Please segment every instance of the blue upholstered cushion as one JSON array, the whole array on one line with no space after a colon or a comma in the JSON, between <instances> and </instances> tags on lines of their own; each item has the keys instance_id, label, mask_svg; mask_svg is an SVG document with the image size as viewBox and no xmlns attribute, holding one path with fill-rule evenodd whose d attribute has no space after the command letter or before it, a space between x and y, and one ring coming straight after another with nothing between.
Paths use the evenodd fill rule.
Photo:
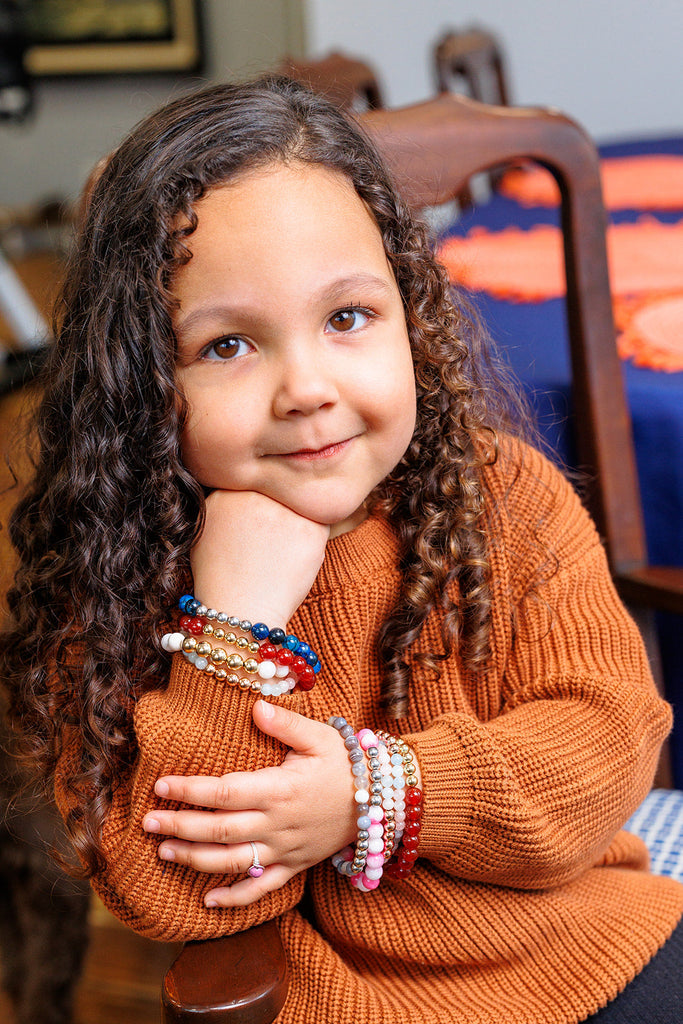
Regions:
<instances>
[{"instance_id":1,"label":"blue upholstered cushion","mask_svg":"<svg viewBox=\"0 0 683 1024\"><path fill-rule=\"evenodd\" d=\"M642 838L650 851L652 873L667 875L683 881L683 790L656 789L651 791L624 827Z\"/></svg>"}]
</instances>

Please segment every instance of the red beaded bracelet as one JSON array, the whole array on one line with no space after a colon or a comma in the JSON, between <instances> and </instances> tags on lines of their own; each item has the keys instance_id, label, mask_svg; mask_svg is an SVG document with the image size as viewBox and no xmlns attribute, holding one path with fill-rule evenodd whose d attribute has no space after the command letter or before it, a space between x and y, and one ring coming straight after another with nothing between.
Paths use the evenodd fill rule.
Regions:
<instances>
[{"instance_id":1,"label":"red beaded bracelet","mask_svg":"<svg viewBox=\"0 0 683 1024\"><path fill-rule=\"evenodd\" d=\"M408 877L418 857L419 836L423 812L423 792L416 784L414 753L402 738L379 731L378 735L386 742L396 745L403 757L407 786L405 791L406 819L400 844L395 855L384 868L385 872L390 878L403 879Z\"/></svg>"},{"instance_id":2,"label":"red beaded bracelet","mask_svg":"<svg viewBox=\"0 0 683 1024\"><path fill-rule=\"evenodd\" d=\"M406 793L406 823L401 843L395 859L386 866L385 873L391 878L404 879L409 876L418 857L419 835L423 811L422 806L423 795L421 790L412 786Z\"/></svg>"}]
</instances>

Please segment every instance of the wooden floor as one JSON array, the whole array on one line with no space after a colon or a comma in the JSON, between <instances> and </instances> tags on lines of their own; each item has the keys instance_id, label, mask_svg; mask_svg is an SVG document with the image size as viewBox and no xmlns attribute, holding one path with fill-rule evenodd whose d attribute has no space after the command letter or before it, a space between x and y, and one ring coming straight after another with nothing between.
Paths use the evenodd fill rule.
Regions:
<instances>
[{"instance_id":1,"label":"wooden floor","mask_svg":"<svg viewBox=\"0 0 683 1024\"><path fill-rule=\"evenodd\" d=\"M180 947L141 938L112 918L101 906L94 908L89 949L83 975L77 990L74 1024L159 1024L161 980ZM14 1016L6 999L0 992L0 1021L4 1024L15 1024Z\"/></svg>"}]
</instances>

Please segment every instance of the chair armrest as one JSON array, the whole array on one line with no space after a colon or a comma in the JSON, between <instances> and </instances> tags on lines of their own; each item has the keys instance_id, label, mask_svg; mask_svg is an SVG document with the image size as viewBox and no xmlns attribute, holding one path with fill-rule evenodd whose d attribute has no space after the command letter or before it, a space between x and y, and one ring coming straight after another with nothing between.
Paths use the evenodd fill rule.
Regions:
<instances>
[{"instance_id":1,"label":"chair armrest","mask_svg":"<svg viewBox=\"0 0 683 1024\"><path fill-rule=\"evenodd\" d=\"M612 571L615 583L621 597L627 603L676 613L683 614L683 566L644 566L630 570L621 570L617 567Z\"/></svg>"},{"instance_id":2,"label":"chair armrest","mask_svg":"<svg viewBox=\"0 0 683 1024\"><path fill-rule=\"evenodd\" d=\"M242 932L217 939L186 943L164 978L162 990L162 1020L166 1024L273 1024L286 1000L288 985L288 974L284 950L276 923L271 921Z\"/></svg>"}]
</instances>

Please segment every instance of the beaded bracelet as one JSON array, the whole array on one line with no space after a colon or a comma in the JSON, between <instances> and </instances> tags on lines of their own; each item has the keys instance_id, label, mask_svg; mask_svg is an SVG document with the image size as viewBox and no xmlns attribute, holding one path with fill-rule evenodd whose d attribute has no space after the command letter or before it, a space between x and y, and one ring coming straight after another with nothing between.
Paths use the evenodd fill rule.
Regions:
<instances>
[{"instance_id":1,"label":"beaded bracelet","mask_svg":"<svg viewBox=\"0 0 683 1024\"><path fill-rule=\"evenodd\" d=\"M368 763L370 783L369 791L370 813L381 816L371 832L374 845L370 847L370 853L366 869L358 880L351 879L362 891L376 887L368 882L378 882L383 873L383 867L386 857L388 823L386 817L391 808L383 793L382 775L383 761L383 746L373 732L368 729L362 729L356 735L361 748L365 751Z\"/></svg>"},{"instance_id":2,"label":"beaded bracelet","mask_svg":"<svg viewBox=\"0 0 683 1024\"><path fill-rule=\"evenodd\" d=\"M389 877L403 879L408 877L418 857L419 836L423 812L422 806L423 798L422 790L418 786L418 782L413 752L403 739L379 732L378 736L396 747L396 753L392 758L400 756L406 773L405 808L405 824L401 838L401 843L397 850L396 859L387 864L386 872Z\"/></svg>"},{"instance_id":3,"label":"beaded bracelet","mask_svg":"<svg viewBox=\"0 0 683 1024\"><path fill-rule=\"evenodd\" d=\"M385 861L389 859L389 852L393 846L394 824L394 789L389 784L390 760L386 744L376 736L371 734L371 738L367 736L367 741L371 744L368 748L367 753L370 759L369 764L371 771L371 788L373 795L380 795L384 816L384 848L382 852ZM370 730L362 730L358 733L358 737L361 742L366 738L365 734Z\"/></svg>"},{"instance_id":4,"label":"beaded bracelet","mask_svg":"<svg viewBox=\"0 0 683 1024\"><path fill-rule=\"evenodd\" d=\"M270 629L263 623L252 624L203 605L191 595L185 595L179 599L179 607L182 613L179 620L180 632L164 635L161 640L162 648L170 652L179 651L198 669L230 684L239 684L242 689L260 692L264 696L279 696L297 687L304 691L312 689L322 666L317 655L308 644L279 628ZM249 655L231 654L224 650L223 644L234 646ZM197 639L211 636L222 645L214 648L208 641ZM232 630L237 628L253 636L252 642L244 635L237 636ZM260 679L250 679L236 674L241 670Z\"/></svg>"},{"instance_id":5,"label":"beaded bracelet","mask_svg":"<svg viewBox=\"0 0 683 1024\"><path fill-rule=\"evenodd\" d=\"M382 801L385 814L385 860L387 861L397 850L405 821L405 783L402 757L398 754L397 739L379 731L377 735L379 745L381 767Z\"/></svg>"},{"instance_id":6,"label":"beaded bracelet","mask_svg":"<svg viewBox=\"0 0 683 1024\"><path fill-rule=\"evenodd\" d=\"M409 876L418 857L419 834L421 826L423 793L418 786L417 770L413 751L403 739L381 731L374 733L368 729L362 729L354 737L352 729L342 716L329 718L329 724L338 729L348 749L356 788L356 800L367 800L359 809L356 850L349 846L334 855L332 861L335 868L360 890L366 892L377 887L383 872L393 879L404 879ZM365 774L362 759L363 749L367 755L369 772ZM389 861L395 853L397 859Z\"/></svg>"},{"instance_id":7,"label":"beaded bracelet","mask_svg":"<svg viewBox=\"0 0 683 1024\"><path fill-rule=\"evenodd\" d=\"M243 620L212 608L208 608L192 595L186 594L181 597L178 604L183 616L187 616L186 628L190 633L197 634L203 632L205 625L217 621L220 626L226 624L233 628L239 627L244 633L251 633L255 641L269 640L271 644L288 649L296 656L303 658L316 674L320 671L321 665L318 656L309 645L292 634L286 634L284 630L278 627L271 629L264 623L253 624L248 620Z\"/></svg>"},{"instance_id":8,"label":"beaded bracelet","mask_svg":"<svg viewBox=\"0 0 683 1024\"><path fill-rule=\"evenodd\" d=\"M396 856L387 867L387 873L391 878L402 879L407 878L411 872L418 857L419 836L423 811L422 806L423 795L420 789L416 787L410 787L406 792L406 824L401 843Z\"/></svg>"},{"instance_id":9,"label":"beaded bracelet","mask_svg":"<svg viewBox=\"0 0 683 1024\"><path fill-rule=\"evenodd\" d=\"M195 653L200 659L208 659L215 665L229 668L234 671L242 669L252 674L258 674L263 680L269 680L275 677L282 679L293 677L293 684L299 683L300 689L311 689L316 678L309 667L285 648L279 651L270 643L249 642L243 636L238 637L232 632L217 628L213 632L213 637L221 642L221 646L213 647L207 639L199 639L195 636L181 633L165 634L161 640L162 647L169 652ZM231 654L225 650L224 644L243 652ZM205 669L200 663L199 668Z\"/></svg>"},{"instance_id":10,"label":"beaded bracelet","mask_svg":"<svg viewBox=\"0 0 683 1024\"><path fill-rule=\"evenodd\" d=\"M278 649L272 642L267 641L260 644L219 627L214 627L212 623L196 618L181 616L178 627L184 631L182 635L189 639L204 635L211 636L218 641L242 650L247 650L253 655L252 660L263 662L277 662L276 667L282 667L295 674L301 690L310 690L316 684L316 668L307 663L304 657L285 647ZM235 663L233 667L240 668L240 655L227 655L228 660L232 657ZM217 658L221 661L226 660L219 654ZM222 646L213 650L222 651Z\"/></svg>"},{"instance_id":11,"label":"beaded bracelet","mask_svg":"<svg viewBox=\"0 0 683 1024\"><path fill-rule=\"evenodd\" d=\"M214 647L206 640L199 640L194 636L185 636L181 633L168 633L161 638L161 647L170 653L179 652L199 670L231 685L239 685L242 689L258 692L263 696L280 696L293 690L298 684L301 689L309 689L312 685L291 674L290 666L278 664L271 660L259 660L255 657L244 657L239 654L230 654L222 647ZM264 645L250 644L239 645L239 640L245 638L237 638L239 648L247 647L250 655L262 654ZM249 674L245 677L237 674L240 669Z\"/></svg>"},{"instance_id":12,"label":"beaded bracelet","mask_svg":"<svg viewBox=\"0 0 683 1024\"><path fill-rule=\"evenodd\" d=\"M346 746L354 779L355 793L354 798L358 806L357 826L358 830L355 850L349 846L340 851L332 857L332 862L338 872L347 877L352 885L366 893L378 887L384 861L383 812L381 805L374 801L368 785L368 777L362 745L352 728L342 716L332 716L327 723L337 729L342 737Z\"/></svg>"}]
</instances>

